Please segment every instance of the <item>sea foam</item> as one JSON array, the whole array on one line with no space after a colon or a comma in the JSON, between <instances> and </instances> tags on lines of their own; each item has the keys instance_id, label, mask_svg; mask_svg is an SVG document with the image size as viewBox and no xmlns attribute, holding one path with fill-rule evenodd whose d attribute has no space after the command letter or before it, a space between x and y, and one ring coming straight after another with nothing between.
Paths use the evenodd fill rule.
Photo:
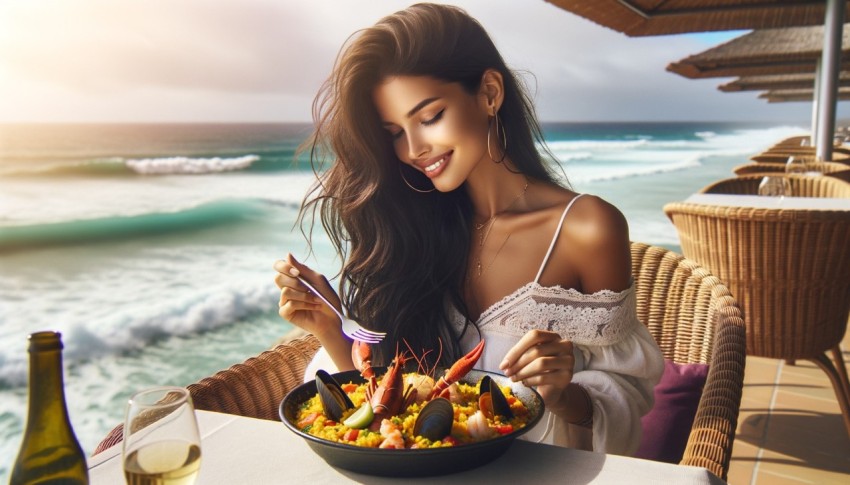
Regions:
<instances>
[{"instance_id":1,"label":"sea foam","mask_svg":"<svg viewBox=\"0 0 850 485\"><path fill-rule=\"evenodd\" d=\"M69 323L59 323L51 328L63 333L64 357L69 363L139 350L152 343L166 338L192 335L230 325L249 315L273 310L279 296L276 288L269 281L241 286L237 285L208 288L190 293L185 293L176 299L170 299L165 295L159 298L147 298L143 300L156 303L125 304L98 318L78 319L65 317ZM0 387L17 387L25 384L27 367L26 354L20 351L25 343L15 342L17 348L0 348ZM0 315L0 320L9 320L11 316Z\"/></svg>"},{"instance_id":2,"label":"sea foam","mask_svg":"<svg viewBox=\"0 0 850 485\"><path fill-rule=\"evenodd\" d=\"M130 169L138 173L147 175L170 174L200 174L226 172L244 169L261 158L256 155L247 155L239 157L227 158L214 157L210 158L171 157L163 158L137 159L127 160L125 163Z\"/></svg>"}]
</instances>

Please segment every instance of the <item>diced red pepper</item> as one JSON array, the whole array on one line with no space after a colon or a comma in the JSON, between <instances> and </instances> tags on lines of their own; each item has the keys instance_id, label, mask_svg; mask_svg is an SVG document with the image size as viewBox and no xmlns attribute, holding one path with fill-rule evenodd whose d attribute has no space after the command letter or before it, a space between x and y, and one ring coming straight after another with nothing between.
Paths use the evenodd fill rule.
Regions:
<instances>
[{"instance_id":1,"label":"diced red pepper","mask_svg":"<svg viewBox=\"0 0 850 485\"><path fill-rule=\"evenodd\" d=\"M324 426L328 427L335 426L337 423L334 421L330 420L326 420L324 423Z\"/></svg>"},{"instance_id":2,"label":"diced red pepper","mask_svg":"<svg viewBox=\"0 0 850 485\"><path fill-rule=\"evenodd\" d=\"M509 424L504 424L506 425L495 425L494 428L499 434L503 435L511 433L513 430L513 426Z\"/></svg>"},{"instance_id":3,"label":"diced red pepper","mask_svg":"<svg viewBox=\"0 0 850 485\"><path fill-rule=\"evenodd\" d=\"M508 404L512 406L517 400L514 396L508 396L507 399Z\"/></svg>"},{"instance_id":4,"label":"diced red pepper","mask_svg":"<svg viewBox=\"0 0 850 485\"><path fill-rule=\"evenodd\" d=\"M449 435L441 440L445 443L451 444L452 446L456 446L460 443L453 436Z\"/></svg>"},{"instance_id":5,"label":"diced red pepper","mask_svg":"<svg viewBox=\"0 0 850 485\"><path fill-rule=\"evenodd\" d=\"M353 383L346 383L341 386L344 392L349 393L353 392L357 389L357 385Z\"/></svg>"},{"instance_id":6,"label":"diced red pepper","mask_svg":"<svg viewBox=\"0 0 850 485\"><path fill-rule=\"evenodd\" d=\"M343 439L347 441L356 441L357 438L359 434L359 430L357 429L350 429L344 433Z\"/></svg>"},{"instance_id":7,"label":"diced red pepper","mask_svg":"<svg viewBox=\"0 0 850 485\"><path fill-rule=\"evenodd\" d=\"M311 413L297 423L297 428L302 429L307 426L312 424L320 414L315 412Z\"/></svg>"}]
</instances>

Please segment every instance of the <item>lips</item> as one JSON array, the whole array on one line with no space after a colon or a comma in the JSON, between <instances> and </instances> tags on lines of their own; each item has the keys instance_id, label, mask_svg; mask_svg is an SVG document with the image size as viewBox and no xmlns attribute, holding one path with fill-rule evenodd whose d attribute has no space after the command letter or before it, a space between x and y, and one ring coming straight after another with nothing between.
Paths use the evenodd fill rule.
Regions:
<instances>
[{"instance_id":1,"label":"lips","mask_svg":"<svg viewBox=\"0 0 850 485\"><path fill-rule=\"evenodd\" d=\"M434 157L416 164L424 173L427 177L432 178L436 177L444 170L451 158L453 151L449 151L437 157Z\"/></svg>"}]
</instances>

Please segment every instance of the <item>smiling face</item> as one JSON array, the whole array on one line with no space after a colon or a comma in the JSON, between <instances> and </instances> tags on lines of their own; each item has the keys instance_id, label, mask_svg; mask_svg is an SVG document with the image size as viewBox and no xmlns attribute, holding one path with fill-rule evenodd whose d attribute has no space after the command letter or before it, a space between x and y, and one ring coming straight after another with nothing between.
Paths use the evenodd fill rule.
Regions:
<instances>
[{"instance_id":1,"label":"smiling face","mask_svg":"<svg viewBox=\"0 0 850 485\"><path fill-rule=\"evenodd\" d=\"M373 98L384 128L390 133L396 155L402 161L429 177L438 191L447 192L458 188L483 158L489 160L487 149L488 109L486 95L471 95L458 83L449 83L423 76L395 76L387 79L373 90Z\"/></svg>"}]
</instances>

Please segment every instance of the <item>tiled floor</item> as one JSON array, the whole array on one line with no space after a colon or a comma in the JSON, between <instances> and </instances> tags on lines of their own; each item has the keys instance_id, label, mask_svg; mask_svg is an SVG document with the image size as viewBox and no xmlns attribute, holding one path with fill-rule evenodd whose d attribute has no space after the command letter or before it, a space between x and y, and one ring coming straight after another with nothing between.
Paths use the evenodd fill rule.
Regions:
<instances>
[{"instance_id":1,"label":"tiled floor","mask_svg":"<svg viewBox=\"0 0 850 485\"><path fill-rule=\"evenodd\" d=\"M850 484L850 439L844 425L835 394L826 374L810 361L797 361L796 365L789 365L779 360L749 357L746 365L745 382L738 427L727 481L732 485L824 484ZM841 343L845 362L850 362L850 331Z\"/></svg>"}]
</instances>

